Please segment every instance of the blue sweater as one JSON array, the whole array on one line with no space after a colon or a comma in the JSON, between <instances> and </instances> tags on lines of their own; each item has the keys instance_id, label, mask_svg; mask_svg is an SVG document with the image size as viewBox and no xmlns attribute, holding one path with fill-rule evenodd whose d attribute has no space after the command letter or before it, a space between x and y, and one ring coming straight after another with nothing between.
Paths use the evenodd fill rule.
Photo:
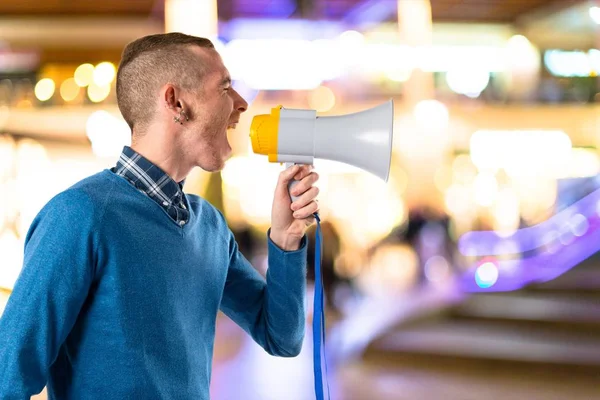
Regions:
<instances>
[{"instance_id":1,"label":"blue sweater","mask_svg":"<svg viewBox=\"0 0 600 400\"><path fill-rule=\"evenodd\" d=\"M219 308L247 332L270 354L292 358L300 352L305 326L304 302L306 266L306 238L298 251L284 252L269 240L269 265L266 282L241 254L223 216L207 202L197 196L187 195L190 221L182 228L155 202L108 169L80 182L51 200L36 217L26 238L24 266L0 322L0 400L27 399L47 385L50 399L195 399L208 399L216 318Z\"/></svg>"}]
</instances>

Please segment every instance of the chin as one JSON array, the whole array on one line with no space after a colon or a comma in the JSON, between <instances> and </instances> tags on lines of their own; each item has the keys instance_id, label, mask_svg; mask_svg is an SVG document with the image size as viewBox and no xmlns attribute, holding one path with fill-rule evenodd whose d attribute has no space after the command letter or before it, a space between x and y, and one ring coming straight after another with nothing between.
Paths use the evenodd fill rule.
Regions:
<instances>
[{"instance_id":1,"label":"chin","mask_svg":"<svg viewBox=\"0 0 600 400\"><path fill-rule=\"evenodd\" d=\"M227 148L221 149L220 153L217 149L213 149L209 153L207 148L201 158L197 159L197 166L204 170L208 172L217 172L222 170L225 166L226 162L232 155L232 151L231 147L227 146Z\"/></svg>"},{"instance_id":2,"label":"chin","mask_svg":"<svg viewBox=\"0 0 600 400\"><path fill-rule=\"evenodd\" d=\"M199 167L208 172L217 172L221 171L225 167L226 157L221 157L223 158L213 158L215 159L208 161L210 162L203 162L198 165Z\"/></svg>"},{"instance_id":3,"label":"chin","mask_svg":"<svg viewBox=\"0 0 600 400\"><path fill-rule=\"evenodd\" d=\"M204 166L199 166L204 170L212 173L222 171L224 167L224 163L216 164L218 163L211 163L211 164Z\"/></svg>"}]
</instances>

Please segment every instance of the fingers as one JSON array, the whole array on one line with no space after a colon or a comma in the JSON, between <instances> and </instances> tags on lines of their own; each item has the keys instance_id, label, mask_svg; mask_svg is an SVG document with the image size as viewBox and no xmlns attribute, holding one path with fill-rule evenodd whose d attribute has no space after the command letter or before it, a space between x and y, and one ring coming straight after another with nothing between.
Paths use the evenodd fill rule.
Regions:
<instances>
[{"instance_id":1,"label":"fingers","mask_svg":"<svg viewBox=\"0 0 600 400\"><path fill-rule=\"evenodd\" d=\"M313 219L312 214L319 211L319 207L316 198L319 192L319 188L312 185L319 179L319 175L316 173L311 171L313 167L307 165L300 169L294 177L298 182L292 187L291 194L297 198L291 205L294 218L301 219ZM308 226L315 221L306 221Z\"/></svg>"},{"instance_id":2,"label":"fingers","mask_svg":"<svg viewBox=\"0 0 600 400\"><path fill-rule=\"evenodd\" d=\"M308 175L309 175L314 166L311 165L302 165L300 169L296 175L295 174L294 179L299 181L301 180Z\"/></svg>"},{"instance_id":3,"label":"fingers","mask_svg":"<svg viewBox=\"0 0 600 400\"><path fill-rule=\"evenodd\" d=\"M305 219L310 217L315 213L319 211L318 201L314 200L307 205L299 209L293 213L294 218L299 219Z\"/></svg>"},{"instance_id":4,"label":"fingers","mask_svg":"<svg viewBox=\"0 0 600 400\"><path fill-rule=\"evenodd\" d=\"M309 172L299 181L299 183L295 185L290 195L296 196L300 196L311 188L313 184L317 182L320 176L315 172Z\"/></svg>"},{"instance_id":5,"label":"fingers","mask_svg":"<svg viewBox=\"0 0 600 400\"><path fill-rule=\"evenodd\" d=\"M297 180L299 181L305 177L309 174L312 167L311 165L306 165L294 164L294 165L282 171L279 175L279 180L280 186L287 185L289 181L293 180Z\"/></svg>"},{"instance_id":6,"label":"fingers","mask_svg":"<svg viewBox=\"0 0 600 400\"><path fill-rule=\"evenodd\" d=\"M298 172L301 168L301 166L296 164L280 172L279 177L279 182L280 186L287 185L288 182L294 179L294 177Z\"/></svg>"},{"instance_id":7,"label":"fingers","mask_svg":"<svg viewBox=\"0 0 600 400\"><path fill-rule=\"evenodd\" d=\"M319 187L313 186L305 192L294 201L292 202L291 207L292 211L297 211L303 208L316 199L319 192ZM291 191L293 192L295 188ZM297 186L300 184L296 185Z\"/></svg>"}]
</instances>

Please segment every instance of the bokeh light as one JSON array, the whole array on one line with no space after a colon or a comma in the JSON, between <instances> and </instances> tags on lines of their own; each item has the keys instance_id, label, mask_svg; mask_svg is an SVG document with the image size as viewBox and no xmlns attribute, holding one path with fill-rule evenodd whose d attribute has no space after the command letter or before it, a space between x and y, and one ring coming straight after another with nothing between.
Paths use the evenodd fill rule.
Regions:
<instances>
[{"instance_id":1,"label":"bokeh light","mask_svg":"<svg viewBox=\"0 0 600 400\"><path fill-rule=\"evenodd\" d=\"M478 97L484 89L488 86L489 80L489 72L481 69L454 69L447 72L446 77L446 81L449 87L455 92L459 94L463 94L469 97L474 98Z\"/></svg>"},{"instance_id":2,"label":"bokeh light","mask_svg":"<svg viewBox=\"0 0 600 400\"><path fill-rule=\"evenodd\" d=\"M512 98L521 99L526 99L534 93L538 86L540 78L541 56L539 51L524 35L514 35L507 41L505 58L510 76L509 83L509 93Z\"/></svg>"},{"instance_id":3,"label":"bokeh light","mask_svg":"<svg viewBox=\"0 0 600 400\"><path fill-rule=\"evenodd\" d=\"M89 85L89 84L93 82L94 74L94 65L87 63L81 65L76 69L74 74L74 78L77 84L81 87L85 87Z\"/></svg>"},{"instance_id":4,"label":"bokeh light","mask_svg":"<svg viewBox=\"0 0 600 400\"><path fill-rule=\"evenodd\" d=\"M497 197L493 212L494 216L494 228L497 232L499 236L508 236L518 229L520 224L520 201L516 192L516 191L511 188L504 188L497 193Z\"/></svg>"},{"instance_id":5,"label":"bokeh light","mask_svg":"<svg viewBox=\"0 0 600 400\"><path fill-rule=\"evenodd\" d=\"M88 119L86 125L86 134L92 144L92 148L95 155L99 157L115 157L119 155L122 150L123 146L131 144L131 132L128 125L122 118L118 118L103 110L98 110L91 114Z\"/></svg>"},{"instance_id":6,"label":"bokeh light","mask_svg":"<svg viewBox=\"0 0 600 400\"><path fill-rule=\"evenodd\" d=\"M445 165L441 165L436 171L434 175L434 183L436 187L440 192L444 192L451 186L453 182L452 169Z\"/></svg>"},{"instance_id":7,"label":"bokeh light","mask_svg":"<svg viewBox=\"0 0 600 400\"><path fill-rule=\"evenodd\" d=\"M451 215L456 216L462 216L469 215L475 212L473 190L471 186L456 184L452 184L446 191L444 195L446 208Z\"/></svg>"},{"instance_id":8,"label":"bokeh light","mask_svg":"<svg viewBox=\"0 0 600 400\"><path fill-rule=\"evenodd\" d=\"M589 8L589 14L591 18L596 24L600 24L600 7L594 6Z\"/></svg>"},{"instance_id":9,"label":"bokeh light","mask_svg":"<svg viewBox=\"0 0 600 400\"><path fill-rule=\"evenodd\" d=\"M246 222L261 228L266 227L270 224L272 199L279 173L282 169L278 165L272 164L257 156L235 156L228 161L222 173L224 197L224 206L229 217L233 223ZM246 172L250 170L255 171L250 178Z\"/></svg>"},{"instance_id":10,"label":"bokeh light","mask_svg":"<svg viewBox=\"0 0 600 400\"><path fill-rule=\"evenodd\" d=\"M418 256L413 248L404 244L391 244L382 246L376 250L368 266L358 278L358 284L364 292L375 297L384 297L393 293L396 294L401 293L409 289L415 282L417 278L418 266Z\"/></svg>"},{"instance_id":11,"label":"bokeh light","mask_svg":"<svg viewBox=\"0 0 600 400\"><path fill-rule=\"evenodd\" d=\"M61 97L66 101L72 101L76 98L79 93L80 89L79 85L76 82L74 78L69 78L64 81L61 85L60 90Z\"/></svg>"},{"instance_id":12,"label":"bokeh light","mask_svg":"<svg viewBox=\"0 0 600 400\"><path fill-rule=\"evenodd\" d=\"M588 231L589 227L589 223L586 217L579 213L575 213L569 221L569 224L572 232L575 236L580 237L584 235Z\"/></svg>"},{"instance_id":13,"label":"bokeh light","mask_svg":"<svg viewBox=\"0 0 600 400\"><path fill-rule=\"evenodd\" d=\"M401 69L403 68L396 68L398 69L393 69L386 72L385 76L392 81L397 82L405 82L409 80L412 74L412 70L407 68Z\"/></svg>"},{"instance_id":14,"label":"bokeh light","mask_svg":"<svg viewBox=\"0 0 600 400\"><path fill-rule=\"evenodd\" d=\"M479 205L485 207L489 207L495 202L498 191L498 184L495 176L493 173L481 171L476 177L474 183L474 188L475 202Z\"/></svg>"},{"instance_id":15,"label":"bokeh light","mask_svg":"<svg viewBox=\"0 0 600 400\"><path fill-rule=\"evenodd\" d=\"M94 81L87 87L87 93L89 98L92 102L97 103L104 101L109 95L111 90L110 85L98 86Z\"/></svg>"},{"instance_id":16,"label":"bokeh light","mask_svg":"<svg viewBox=\"0 0 600 400\"><path fill-rule=\"evenodd\" d=\"M427 130L433 129L435 130L439 130L447 128L449 120L449 112L446 106L442 103L436 100L424 100L416 104L413 113L418 125Z\"/></svg>"},{"instance_id":17,"label":"bokeh light","mask_svg":"<svg viewBox=\"0 0 600 400\"><path fill-rule=\"evenodd\" d=\"M431 282L437 283L445 280L450 274L450 266L447 260L441 256L437 255L433 256L426 261L424 268L424 273L426 278Z\"/></svg>"},{"instance_id":18,"label":"bokeh light","mask_svg":"<svg viewBox=\"0 0 600 400\"><path fill-rule=\"evenodd\" d=\"M593 149L583 148L572 148L569 166L565 168L562 174L559 174L558 178L575 178L590 177L598 175L600 172L600 158L597 151Z\"/></svg>"},{"instance_id":19,"label":"bokeh light","mask_svg":"<svg viewBox=\"0 0 600 400\"><path fill-rule=\"evenodd\" d=\"M357 31L353 30L348 30L339 35L338 38L341 44L353 46L359 46L365 44L365 38L363 34Z\"/></svg>"},{"instance_id":20,"label":"bokeh light","mask_svg":"<svg viewBox=\"0 0 600 400\"><path fill-rule=\"evenodd\" d=\"M310 108L315 110L318 112L326 112L330 110L334 107L336 101L334 92L328 87L324 86L320 86L314 90L310 92L308 100Z\"/></svg>"},{"instance_id":21,"label":"bokeh light","mask_svg":"<svg viewBox=\"0 0 600 400\"><path fill-rule=\"evenodd\" d=\"M572 145L570 137L563 131L557 130L478 130L470 137L470 153L473 164L480 170L493 170L504 169L510 177L526 177L530 180L534 177L550 177L555 178L564 173L568 166L572 156L571 151Z\"/></svg>"},{"instance_id":22,"label":"bokeh light","mask_svg":"<svg viewBox=\"0 0 600 400\"><path fill-rule=\"evenodd\" d=\"M39 80L35 87L34 92L37 99L43 102L49 100L53 95L55 91L55 83L52 79L48 78L43 79Z\"/></svg>"},{"instance_id":23,"label":"bokeh light","mask_svg":"<svg viewBox=\"0 0 600 400\"><path fill-rule=\"evenodd\" d=\"M474 180L477 175L477 169L471 160L470 156L466 154L460 154L453 160L452 165L452 180L457 183L464 184L471 184Z\"/></svg>"},{"instance_id":24,"label":"bokeh light","mask_svg":"<svg viewBox=\"0 0 600 400\"><path fill-rule=\"evenodd\" d=\"M58 178L52 174L52 162L45 147L40 143L32 139L21 139L17 144L15 172L16 174L13 179L14 185L11 190L13 201L17 202L15 209L18 210L18 218L15 222L16 233L23 239L31 222L37 213L56 192L54 192Z\"/></svg>"},{"instance_id":25,"label":"bokeh light","mask_svg":"<svg viewBox=\"0 0 600 400\"><path fill-rule=\"evenodd\" d=\"M47 151L45 147L35 140L31 139L23 139L18 142L16 153L16 169L20 175L34 175L41 170L47 167L49 162L49 159Z\"/></svg>"},{"instance_id":26,"label":"bokeh light","mask_svg":"<svg viewBox=\"0 0 600 400\"><path fill-rule=\"evenodd\" d=\"M111 84L114 79L116 75L116 69L114 65L110 62L102 62L97 65L94 70L93 77L93 81L97 86L101 87L106 86Z\"/></svg>"},{"instance_id":27,"label":"bokeh light","mask_svg":"<svg viewBox=\"0 0 600 400\"><path fill-rule=\"evenodd\" d=\"M497 282L499 273L496 265L492 262L488 261L483 263L476 269L475 276L475 280L477 284L480 288L489 288L493 286Z\"/></svg>"}]
</instances>

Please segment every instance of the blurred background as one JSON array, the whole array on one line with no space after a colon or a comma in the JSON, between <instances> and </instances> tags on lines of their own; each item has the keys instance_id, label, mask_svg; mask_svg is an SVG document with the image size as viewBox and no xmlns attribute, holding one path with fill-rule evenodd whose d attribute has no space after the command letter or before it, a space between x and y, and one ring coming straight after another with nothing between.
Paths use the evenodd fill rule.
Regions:
<instances>
[{"instance_id":1,"label":"blurred background","mask_svg":"<svg viewBox=\"0 0 600 400\"><path fill-rule=\"evenodd\" d=\"M391 98L395 100L394 144L389 183L352 167L333 162L316 160L325 245L323 265L327 300L327 350L330 385L333 399L600 399L600 178L600 2L583 0L219 0L1 0L0 5L0 314L22 266L23 241L32 219L49 199L82 178L114 165L123 146L130 143L130 133L116 106L115 71L125 44L145 34L178 31L211 38L250 107L229 137L235 154L221 173L193 172L186 181L186 192L199 194L223 211L245 255L262 274L267 267L265 233L269 225L272 196L280 166L252 153L248 134L252 117L280 104L288 108L315 109L322 115L338 115L365 110ZM228 319L219 315L211 390L214 400L244 399L303 400L313 398L312 345L310 330L301 355L293 359L270 358ZM312 288L307 294L308 319L312 318ZM311 245L308 263L311 270L314 249Z\"/></svg>"}]
</instances>

